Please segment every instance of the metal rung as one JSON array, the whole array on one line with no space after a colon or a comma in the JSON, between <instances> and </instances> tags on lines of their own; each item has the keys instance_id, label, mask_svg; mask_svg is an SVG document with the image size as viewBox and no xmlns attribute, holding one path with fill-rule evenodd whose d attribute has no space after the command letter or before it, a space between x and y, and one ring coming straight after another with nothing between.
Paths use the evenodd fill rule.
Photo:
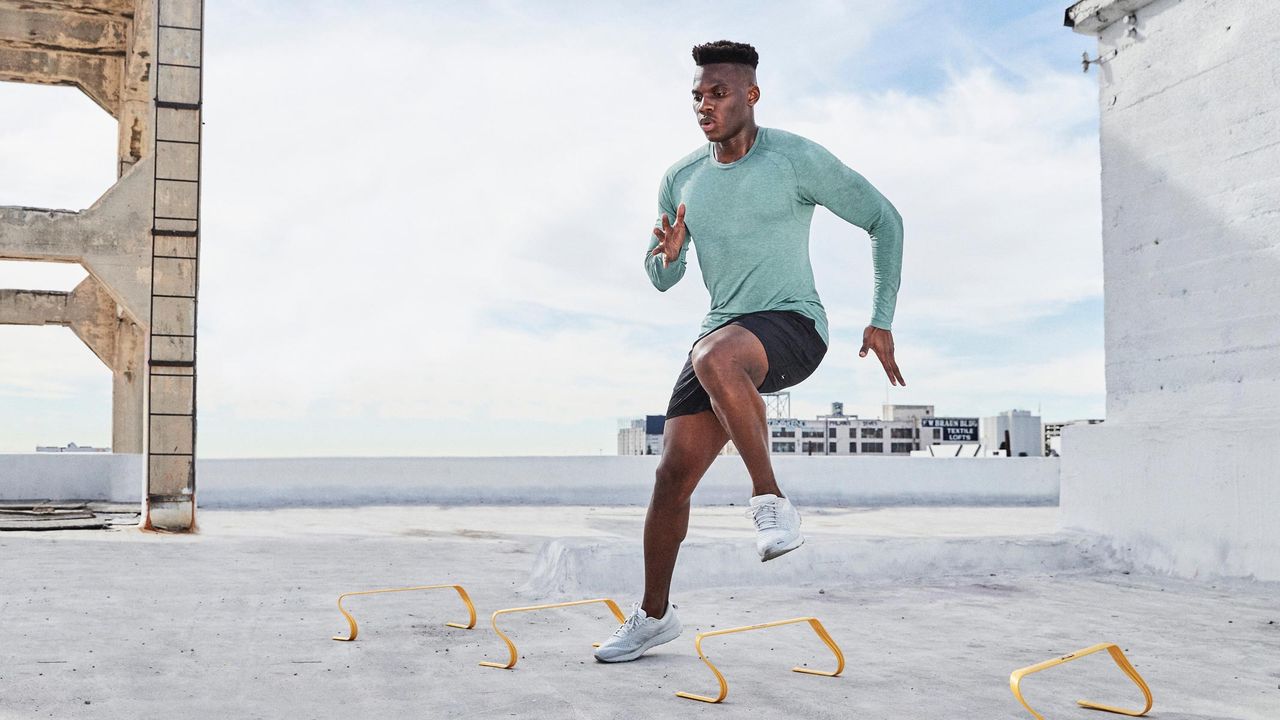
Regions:
<instances>
[{"instance_id":1,"label":"metal rung","mask_svg":"<svg viewBox=\"0 0 1280 720\"><path fill-rule=\"evenodd\" d=\"M148 362L151 367L195 367L195 361L167 360L149 360Z\"/></svg>"},{"instance_id":2,"label":"metal rung","mask_svg":"<svg viewBox=\"0 0 1280 720\"><path fill-rule=\"evenodd\" d=\"M199 145L200 141L183 140L171 139L157 138L155 142L160 143L185 144L194 145Z\"/></svg>"},{"instance_id":3,"label":"metal rung","mask_svg":"<svg viewBox=\"0 0 1280 720\"><path fill-rule=\"evenodd\" d=\"M183 295L163 294L159 294L153 293L152 296L154 298L164 298L187 299L196 299L196 295Z\"/></svg>"},{"instance_id":4,"label":"metal rung","mask_svg":"<svg viewBox=\"0 0 1280 720\"><path fill-rule=\"evenodd\" d=\"M168 178L160 177L156 177L155 179L157 182L162 181L177 182L196 183L201 182L197 179Z\"/></svg>"},{"instance_id":5,"label":"metal rung","mask_svg":"<svg viewBox=\"0 0 1280 720\"><path fill-rule=\"evenodd\" d=\"M197 237L199 231L193 230L161 229L153 228L151 232L153 236L178 237Z\"/></svg>"},{"instance_id":6,"label":"metal rung","mask_svg":"<svg viewBox=\"0 0 1280 720\"><path fill-rule=\"evenodd\" d=\"M156 412L150 412L149 414L152 416L179 417L193 417L195 413L178 413Z\"/></svg>"},{"instance_id":7,"label":"metal rung","mask_svg":"<svg viewBox=\"0 0 1280 720\"><path fill-rule=\"evenodd\" d=\"M180 503L191 502L195 499L193 495L170 495L148 494L147 498L149 502L161 502ZM157 453L151 453L154 455Z\"/></svg>"},{"instance_id":8,"label":"metal rung","mask_svg":"<svg viewBox=\"0 0 1280 720\"><path fill-rule=\"evenodd\" d=\"M198 103L189 103L170 101L166 101L157 99L154 101L157 108L185 110L200 110L202 106Z\"/></svg>"},{"instance_id":9,"label":"metal rung","mask_svg":"<svg viewBox=\"0 0 1280 720\"><path fill-rule=\"evenodd\" d=\"M199 218L170 216L161 216L157 215L153 217L156 220L166 220L190 222L197 223Z\"/></svg>"},{"instance_id":10,"label":"metal rung","mask_svg":"<svg viewBox=\"0 0 1280 720\"><path fill-rule=\"evenodd\" d=\"M198 65L193 65L177 63L173 63L157 62L156 66L177 67L193 69L201 69L202 66Z\"/></svg>"},{"instance_id":11,"label":"metal rung","mask_svg":"<svg viewBox=\"0 0 1280 720\"><path fill-rule=\"evenodd\" d=\"M194 338L197 336L193 334L172 334L156 333L152 333L151 336L154 337L169 337L190 338Z\"/></svg>"},{"instance_id":12,"label":"metal rung","mask_svg":"<svg viewBox=\"0 0 1280 720\"><path fill-rule=\"evenodd\" d=\"M159 24L156 26L159 28L168 29L185 30L198 32L202 32L202 28L197 28L182 26Z\"/></svg>"}]
</instances>

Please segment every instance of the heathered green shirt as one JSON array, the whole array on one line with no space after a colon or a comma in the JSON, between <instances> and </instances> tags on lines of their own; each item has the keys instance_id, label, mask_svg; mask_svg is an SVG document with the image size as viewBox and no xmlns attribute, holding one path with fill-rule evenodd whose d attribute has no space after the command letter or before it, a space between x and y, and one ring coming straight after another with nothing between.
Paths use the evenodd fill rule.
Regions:
<instances>
[{"instance_id":1,"label":"heathered green shirt","mask_svg":"<svg viewBox=\"0 0 1280 720\"><path fill-rule=\"evenodd\" d=\"M747 155L729 164L716 161L712 142L683 158L666 172L659 193L659 217L654 227L661 227L661 213L666 213L674 224L678 205L685 204L687 237L678 259L664 268L661 256L646 256L645 266L652 283L663 292L683 278L689 246L695 243L703 280L710 293L711 307L702 323L700 337L743 313L772 310L792 310L813 319L822 338L829 346L827 317L815 287L809 252L809 232L815 205L822 205L846 221L867 231L871 238L874 275L874 306L870 325L891 330L900 278L902 250L902 221L898 212L871 184L820 145L793 133L761 127ZM657 237L650 236L649 253L658 245Z\"/></svg>"}]
</instances>

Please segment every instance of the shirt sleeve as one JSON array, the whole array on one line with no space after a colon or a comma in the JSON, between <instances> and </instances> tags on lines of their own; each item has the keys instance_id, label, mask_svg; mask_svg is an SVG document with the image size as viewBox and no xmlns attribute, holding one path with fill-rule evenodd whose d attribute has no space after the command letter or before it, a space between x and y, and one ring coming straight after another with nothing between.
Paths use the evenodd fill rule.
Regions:
<instances>
[{"instance_id":1,"label":"shirt sleeve","mask_svg":"<svg viewBox=\"0 0 1280 720\"><path fill-rule=\"evenodd\" d=\"M801 202L822 205L844 220L866 231L871 239L874 280L873 311L870 325L890 331L895 312L901 274L903 235L902 218L894 206L862 176L845 165L831 153L817 143L809 143L796 159L797 184Z\"/></svg>"},{"instance_id":2,"label":"shirt sleeve","mask_svg":"<svg viewBox=\"0 0 1280 720\"><path fill-rule=\"evenodd\" d=\"M693 237L686 232L686 238L677 259L664 267L662 256L651 254L659 244L657 238L651 231L645 259L646 271L653 285L660 291L664 292L673 286L683 277L686 267L686 256ZM663 180L660 187L658 201L658 216L654 224L655 229L662 227L662 215L665 214L674 222L676 211L672 190L672 179L669 174Z\"/></svg>"}]
</instances>

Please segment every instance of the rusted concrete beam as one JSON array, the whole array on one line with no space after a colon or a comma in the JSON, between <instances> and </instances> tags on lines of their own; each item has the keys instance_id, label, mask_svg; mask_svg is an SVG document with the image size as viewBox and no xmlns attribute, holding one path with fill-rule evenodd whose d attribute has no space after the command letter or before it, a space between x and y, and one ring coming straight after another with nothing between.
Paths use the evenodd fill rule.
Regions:
<instances>
[{"instance_id":1,"label":"rusted concrete beam","mask_svg":"<svg viewBox=\"0 0 1280 720\"><path fill-rule=\"evenodd\" d=\"M133 17L135 4L134 0L0 0L0 7L7 7L23 10L27 9L68 13L91 16L115 16L127 19Z\"/></svg>"},{"instance_id":2,"label":"rusted concrete beam","mask_svg":"<svg viewBox=\"0 0 1280 720\"><path fill-rule=\"evenodd\" d=\"M78 233L71 231L80 218L80 213L66 210L6 206L0 208L0 259L47 261L58 262L78 262L83 254L83 243Z\"/></svg>"},{"instance_id":3,"label":"rusted concrete beam","mask_svg":"<svg viewBox=\"0 0 1280 720\"><path fill-rule=\"evenodd\" d=\"M96 103L115 118L119 110L121 77L124 64L124 56L90 55L0 46L0 81L10 81L51 85L68 85L78 87Z\"/></svg>"},{"instance_id":4,"label":"rusted concrete beam","mask_svg":"<svg viewBox=\"0 0 1280 720\"><path fill-rule=\"evenodd\" d=\"M19 9L0 4L0 47L92 55L123 56L128 42L130 23L128 19L106 15L89 16L51 10Z\"/></svg>"},{"instance_id":5,"label":"rusted concrete beam","mask_svg":"<svg viewBox=\"0 0 1280 720\"><path fill-rule=\"evenodd\" d=\"M0 325L56 325L69 327L110 369L115 370L119 364L116 351L120 320L115 302L96 279L89 275L70 292L57 291L0 289Z\"/></svg>"},{"instance_id":6,"label":"rusted concrete beam","mask_svg":"<svg viewBox=\"0 0 1280 720\"><path fill-rule=\"evenodd\" d=\"M0 289L0 325L65 325L69 324L68 313L68 303L70 292Z\"/></svg>"}]
</instances>

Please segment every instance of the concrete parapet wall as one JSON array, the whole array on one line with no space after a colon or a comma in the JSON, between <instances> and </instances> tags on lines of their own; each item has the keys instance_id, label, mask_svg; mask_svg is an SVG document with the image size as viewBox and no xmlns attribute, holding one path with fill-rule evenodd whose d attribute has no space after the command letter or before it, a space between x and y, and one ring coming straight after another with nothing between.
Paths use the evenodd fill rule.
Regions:
<instances>
[{"instance_id":1,"label":"concrete parapet wall","mask_svg":"<svg viewBox=\"0 0 1280 720\"><path fill-rule=\"evenodd\" d=\"M747 531L741 539L686 541L682 546L672 585L681 592L713 587L829 585L848 583L898 582L911 579L1038 573L1050 574L1120 569L1127 566L1093 536L1058 534L1040 537L985 537L963 538L916 537L813 538L783 561L761 563ZM519 590L537 597L571 597L587 595L631 595L643 588L643 549L637 541L568 538L548 541L539 552L528 580Z\"/></svg>"},{"instance_id":2,"label":"concrete parapet wall","mask_svg":"<svg viewBox=\"0 0 1280 720\"><path fill-rule=\"evenodd\" d=\"M596 457L431 458L351 458L252 460L201 460L200 505L212 507L425 503L450 504L518 504L633 505L648 504L658 458L654 456L608 456ZM1054 504L1058 498L1058 463L1056 459L916 458L779 458L773 461L783 489L810 505L969 504ZM718 457L693 498L699 504L745 503L750 494L750 482L739 457Z\"/></svg>"},{"instance_id":3,"label":"concrete parapet wall","mask_svg":"<svg viewBox=\"0 0 1280 720\"><path fill-rule=\"evenodd\" d=\"M131 502L140 500L144 480L143 475L144 462L141 455L100 453L33 453L29 454L0 454L0 501L21 500L86 500Z\"/></svg>"},{"instance_id":4,"label":"concrete parapet wall","mask_svg":"<svg viewBox=\"0 0 1280 720\"><path fill-rule=\"evenodd\" d=\"M599 457L213 459L198 461L201 484L197 499L202 506L237 508L390 504L523 504L642 505L648 502L658 458L654 456L605 456ZM798 501L812 505L1005 504L1053 505L1058 501L1058 458L778 458L774 460L781 486ZM85 499L138 500L142 480L129 484L118 479L130 468L126 459L140 456L0 455L0 499ZM751 485L740 458L725 455L717 459L693 497L698 504L746 503Z\"/></svg>"}]
</instances>

